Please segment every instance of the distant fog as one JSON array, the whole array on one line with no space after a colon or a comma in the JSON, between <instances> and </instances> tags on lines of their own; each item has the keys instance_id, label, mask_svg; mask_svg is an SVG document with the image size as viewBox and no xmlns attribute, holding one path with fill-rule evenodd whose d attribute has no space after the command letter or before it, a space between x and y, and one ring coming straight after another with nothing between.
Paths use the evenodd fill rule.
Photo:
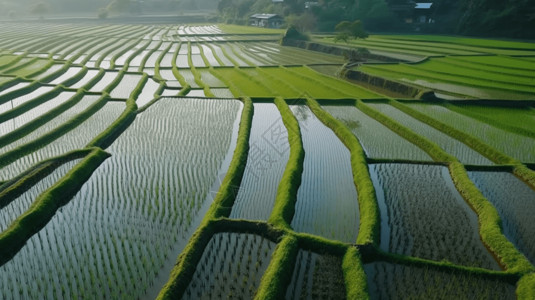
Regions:
<instances>
[{"instance_id":1,"label":"distant fog","mask_svg":"<svg viewBox=\"0 0 535 300\"><path fill-rule=\"evenodd\" d=\"M105 10L109 16L130 14L135 15L165 13L163 14L179 13L184 11L199 10L216 10L217 6L218 0L46 0L42 1L34 0L0 0L0 19L14 19L30 17L41 17L65 15L66 16L97 16Z\"/></svg>"}]
</instances>

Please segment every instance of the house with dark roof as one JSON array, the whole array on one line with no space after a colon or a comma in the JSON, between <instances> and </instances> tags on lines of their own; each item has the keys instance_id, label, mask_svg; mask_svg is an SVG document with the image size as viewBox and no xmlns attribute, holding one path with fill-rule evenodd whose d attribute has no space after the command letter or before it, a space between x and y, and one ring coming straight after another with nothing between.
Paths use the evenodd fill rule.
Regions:
<instances>
[{"instance_id":1,"label":"house with dark roof","mask_svg":"<svg viewBox=\"0 0 535 300\"><path fill-rule=\"evenodd\" d=\"M414 8L414 19L415 23L434 23L434 21L431 17L431 15L433 11L433 3L416 3L415 7Z\"/></svg>"},{"instance_id":2,"label":"house with dark roof","mask_svg":"<svg viewBox=\"0 0 535 300\"><path fill-rule=\"evenodd\" d=\"M284 21L282 17L276 14L266 14L262 13L264 14L256 14L252 15L249 19L249 25L258 27L271 28L279 28L282 26L283 22Z\"/></svg>"}]
</instances>

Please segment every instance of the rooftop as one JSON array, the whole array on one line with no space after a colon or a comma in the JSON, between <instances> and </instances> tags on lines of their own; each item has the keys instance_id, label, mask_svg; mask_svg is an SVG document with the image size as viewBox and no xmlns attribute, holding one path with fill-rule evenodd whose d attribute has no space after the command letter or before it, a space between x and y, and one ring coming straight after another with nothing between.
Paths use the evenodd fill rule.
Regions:
<instances>
[{"instance_id":1,"label":"rooftop","mask_svg":"<svg viewBox=\"0 0 535 300\"><path fill-rule=\"evenodd\" d=\"M430 9L433 3L416 3L415 9Z\"/></svg>"}]
</instances>

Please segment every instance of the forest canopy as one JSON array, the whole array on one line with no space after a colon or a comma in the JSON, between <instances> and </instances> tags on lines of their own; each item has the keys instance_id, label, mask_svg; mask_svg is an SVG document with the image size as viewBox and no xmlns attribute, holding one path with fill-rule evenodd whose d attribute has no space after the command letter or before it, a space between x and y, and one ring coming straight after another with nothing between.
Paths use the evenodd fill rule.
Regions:
<instances>
[{"instance_id":1,"label":"forest canopy","mask_svg":"<svg viewBox=\"0 0 535 300\"><path fill-rule=\"evenodd\" d=\"M218 5L218 10L221 20L228 23L246 24L249 16L256 13L274 13L285 17L287 25L292 25L303 30L316 31L334 31L336 25L343 21L350 21L361 20L365 29L372 31L412 31L416 30L424 32L435 33L506 37L517 38L535 38L535 0L434 0L426 3L432 3L431 8L423 12L415 10L416 2L404 0L286 0L282 1L262 0L219 0ZM425 22L421 23L417 20L420 14L426 14Z\"/></svg>"}]
</instances>

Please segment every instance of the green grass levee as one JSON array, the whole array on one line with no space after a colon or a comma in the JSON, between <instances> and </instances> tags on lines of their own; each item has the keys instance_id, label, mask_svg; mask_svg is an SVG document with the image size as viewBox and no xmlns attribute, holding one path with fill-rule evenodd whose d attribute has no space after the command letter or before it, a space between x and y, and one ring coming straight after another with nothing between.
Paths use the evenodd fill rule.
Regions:
<instances>
[{"instance_id":1,"label":"green grass levee","mask_svg":"<svg viewBox=\"0 0 535 300\"><path fill-rule=\"evenodd\" d=\"M28 211L15 220L15 221L10 227L0 234L0 263L2 265L14 256L24 245L28 239L46 225L60 207L66 204L79 190L99 165L110 155L99 148L94 148L88 156L61 179L53 186L47 190L36 199Z\"/></svg>"}]
</instances>

